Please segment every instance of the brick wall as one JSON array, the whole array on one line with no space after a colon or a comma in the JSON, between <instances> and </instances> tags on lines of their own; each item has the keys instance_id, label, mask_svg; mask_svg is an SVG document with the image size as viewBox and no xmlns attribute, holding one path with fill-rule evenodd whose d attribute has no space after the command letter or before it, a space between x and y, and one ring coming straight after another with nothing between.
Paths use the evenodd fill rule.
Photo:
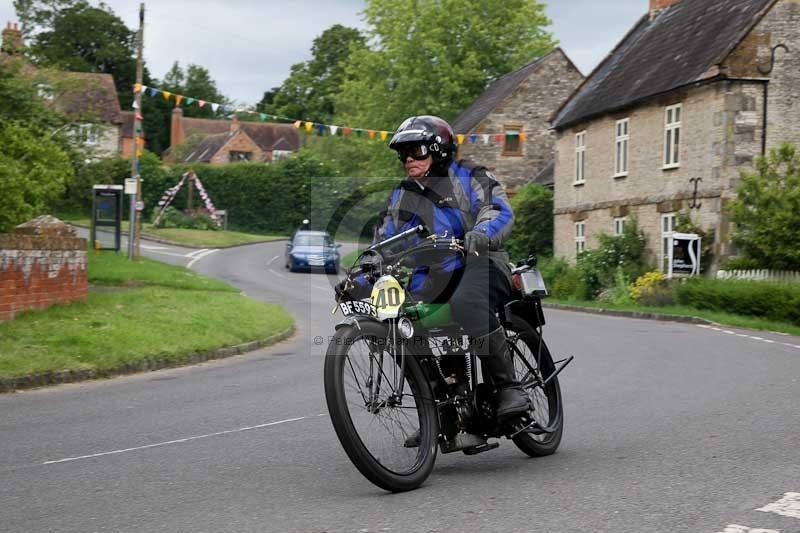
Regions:
<instances>
[{"instance_id":1,"label":"brick wall","mask_svg":"<svg viewBox=\"0 0 800 533\"><path fill-rule=\"evenodd\" d=\"M241 152L249 152L252 154L251 161L255 162L268 161L271 159L271 153L266 153L260 149L256 143L242 130L238 134L226 144L214 155L210 161L213 164L225 164L230 162L230 151Z\"/></svg>"},{"instance_id":2,"label":"brick wall","mask_svg":"<svg viewBox=\"0 0 800 533\"><path fill-rule=\"evenodd\" d=\"M490 169L505 186L509 192L513 192L520 186L531 181L553 159L555 139L548 120L583 80L583 76L559 48L544 60L540 66L475 127L472 133L502 133L506 126L518 126L529 135L527 140L520 143L522 155L503 155L504 143L491 139L487 145L480 138L476 144L466 143L459 147L458 157L469 159Z\"/></svg>"},{"instance_id":3,"label":"brick wall","mask_svg":"<svg viewBox=\"0 0 800 533\"><path fill-rule=\"evenodd\" d=\"M13 233L0 234L0 321L12 319L20 312L33 309L43 309L57 303L64 303L86 299L88 287L87 280L87 241L76 237L72 228L52 217L44 216L17 227Z\"/></svg>"}]
</instances>

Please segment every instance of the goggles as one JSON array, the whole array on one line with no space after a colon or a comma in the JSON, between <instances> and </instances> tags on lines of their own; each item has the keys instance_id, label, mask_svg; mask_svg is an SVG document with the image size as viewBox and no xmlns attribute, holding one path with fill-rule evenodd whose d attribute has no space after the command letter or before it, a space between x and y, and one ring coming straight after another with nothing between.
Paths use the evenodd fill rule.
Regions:
<instances>
[{"instance_id":1,"label":"goggles","mask_svg":"<svg viewBox=\"0 0 800 533\"><path fill-rule=\"evenodd\" d=\"M399 158L404 163L408 157L410 157L415 160L420 161L426 159L430 154L430 150L426 144L412 144L411 143L398 146L397 150Z\"/></svg>"}]
</instances>

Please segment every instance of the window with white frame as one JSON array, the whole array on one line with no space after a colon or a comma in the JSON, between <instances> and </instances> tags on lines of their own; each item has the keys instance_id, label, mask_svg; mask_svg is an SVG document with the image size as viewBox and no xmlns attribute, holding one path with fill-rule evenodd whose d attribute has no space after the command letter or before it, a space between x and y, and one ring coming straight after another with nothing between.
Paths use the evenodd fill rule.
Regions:
<instances>
[{"instance_id":1,"label":"window with white frame","mask_svg":"<svg viewBox=\"0 0 800 533\"><path fill-rule=\"evenodd\" d=\"M675 168L680 166L680 148L681 134L682 112L682 104L676 104L665 108L665 127L664 160L664 168Z\"/></svg>"},{"instance_id":2,"label":"window with white frame","mask_svg":"<svg viewBox=\"0 0 800 533\"><path fill-rule=\"evenodd\" d=\"M584 131L576 134L576 153L575 182L576 184L585 183L585 162L586 140L586 132Z\"/></svg>"},{"instance_id":3,"label":"window with white frame","mask_svg":"<svg viewBox=\"0 0 800 533\"><path fill-rule=\"evenodd\" d=\"M671 238L675 230L676 216L673 212L669 214L663 214L661 217L662 241L662 270L665 274L669 269L669 261Z\"/></svg>"},{"instance_id":4,"label":"window with white frame","mask_svg":"<svg viewBox=\"0 0 800 533\"><path fill-rule=\"evenodd\" d=\"M630 121L628 118L616 121L615 134L615 172L614 177L618 177L627 176L628 172L628 155L630 135Z\"/></svg>"},{"instance_id":5,"label":"window with white frame","mask_svg":"<svg viewBox=\"0 0 800 533\"><path fill-rule=\"evenodd\" d=\"M98 126L91 124L80 124L78 127L78 139L88 146L97 146L100 142L100 134Z\"/></svg>"},{"instance_id":6,"label":"window with white frame","mask_svg":"<svg viewBox=\"0 0 800 533\"><path fill-rule=\"evenodd\" d=\"M576 256L580 255L581 253L585 251L586 236L585 235L585 221L575 222L575 236Z\"/></svg>"},{"instance_id":7,"label":"window with white frame","mask_svg":"<svg viewBox=\"0 0 800 533\"><path fill-rule=\"evenodd\" d=\"M618 217L614 219L614 235L619 236L623 235L626 222L627 218L625 217Z\"/></svg>"}]
</instances>

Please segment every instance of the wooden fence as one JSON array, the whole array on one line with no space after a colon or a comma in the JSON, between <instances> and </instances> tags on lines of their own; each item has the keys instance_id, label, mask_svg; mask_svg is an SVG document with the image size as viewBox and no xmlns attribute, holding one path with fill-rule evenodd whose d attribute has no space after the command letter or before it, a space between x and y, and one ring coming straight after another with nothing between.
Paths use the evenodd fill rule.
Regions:
<instances>
[{"instance_id":1,"label":"wooden fence","mask_svg":"<svg viewBox=\"0 0 800 533\"><path fill-rule=\"evenodd\" d=\"M800 282L800 272L786 271L775 271L763 269L759 270L721 270L716 272L716 278L719 279L753 280L758 281L787 282Z\"/></svg>"}]
</instances>

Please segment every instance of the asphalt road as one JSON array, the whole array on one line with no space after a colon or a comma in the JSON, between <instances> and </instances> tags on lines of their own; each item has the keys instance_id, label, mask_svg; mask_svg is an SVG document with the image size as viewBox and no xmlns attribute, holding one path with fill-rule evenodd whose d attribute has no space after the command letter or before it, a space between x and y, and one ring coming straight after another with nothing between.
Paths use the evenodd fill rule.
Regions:
<instances>
[{"instance_id":1,"label":"asphalt road","mask_svg":"<svg viewBox=\"0 0 800 533\"><path fill-rule=\"evenodd\" d=\"M322 274L289 274L282 266L283 242L204 252L147 243L143 253L227 280L255 298L284 304L297 318L298 334L287 342L243 356L185 368L0 396L0 532L76 531L142 531L199 532L236 531L396 531L699 532L800 531L800 337L551 311L545 337L555 355L576 355L576 361L561 375L567 429L557 455L530 460L505 440L497 450L470 458L461 454L439 455L434 473L420 490L394 496L375 488L356 471L340 447L326 413L322 380L324 346L315 345L314 336L326 338L333 330L331 282Z\"/></svg>"}]
</instances>

